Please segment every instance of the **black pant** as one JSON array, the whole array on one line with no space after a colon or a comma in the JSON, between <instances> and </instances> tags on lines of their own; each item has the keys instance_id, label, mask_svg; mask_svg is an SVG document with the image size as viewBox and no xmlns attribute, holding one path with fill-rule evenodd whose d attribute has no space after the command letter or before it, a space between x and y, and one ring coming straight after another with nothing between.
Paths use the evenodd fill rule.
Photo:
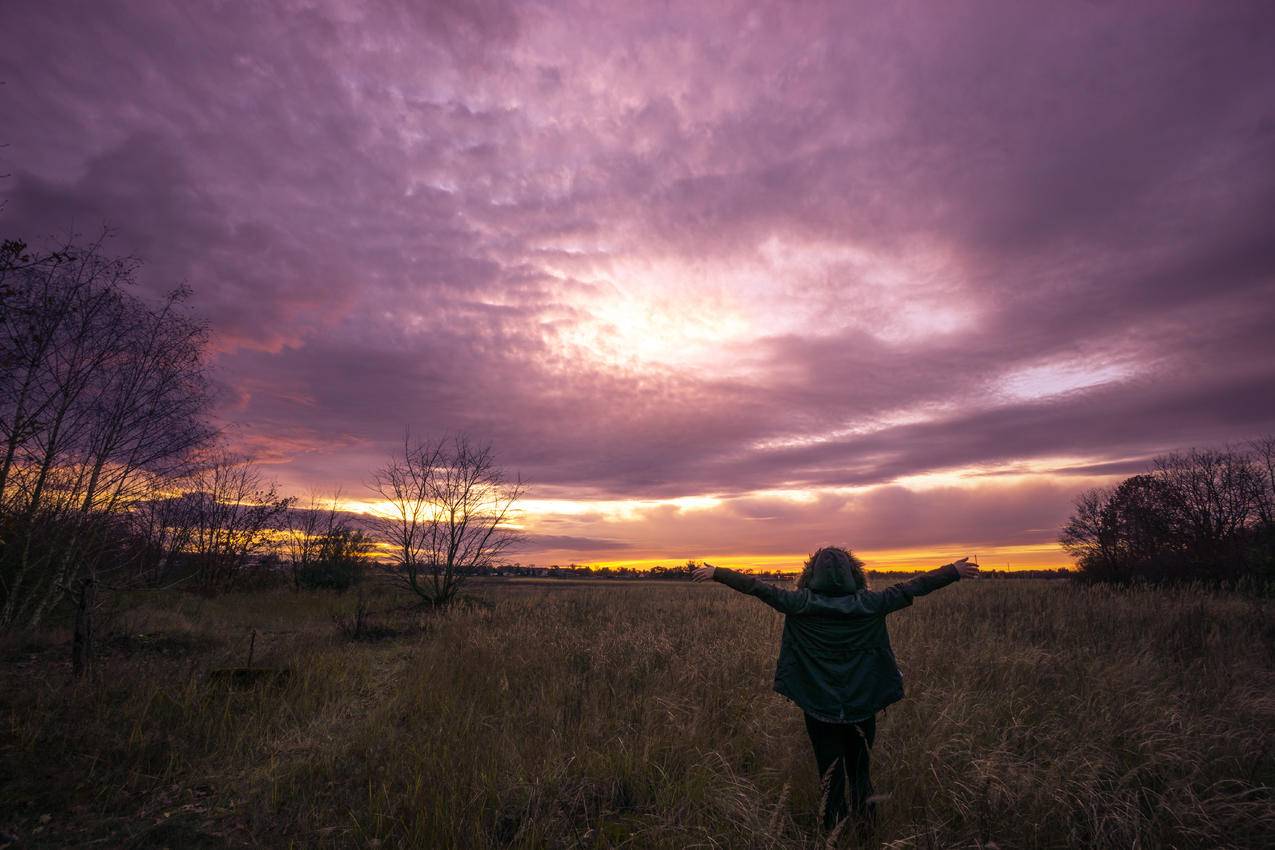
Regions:
<instances>
[{"instance_id":1,"label":"black pant","mask_svg":"<svg viewBox=\"0 0 1275 850\"><path fill-rule=\"evenodd\" d=\"M875 815L875 804L870 801L872 790L869 775L870 751L875 739L875 716L856 723L832 723L821 721L806 713L805 723L814 750L821 781L821 812L824 828L831 829L847 816L846 787L848 776L850 805L859 820L860 828L870 828Z\"/></svg>"}]
</instances>

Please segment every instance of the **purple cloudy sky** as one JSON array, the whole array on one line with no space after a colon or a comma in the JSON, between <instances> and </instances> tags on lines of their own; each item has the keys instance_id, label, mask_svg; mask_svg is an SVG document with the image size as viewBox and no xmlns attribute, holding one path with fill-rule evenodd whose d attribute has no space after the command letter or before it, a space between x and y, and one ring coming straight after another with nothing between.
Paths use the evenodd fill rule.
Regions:
<instances>
[{"instance_id":1,"label":"purple cloudy sky","mask_svg":"<svg viewBox=\"0 0 1275 850\"><path fill-rule=\"evenodd\" d=\"M362 483L410 425L417 434L462 430L493 442L502 460L534 485L525 520L536 536L523 558L540 562L791 555L828 541L846 542L886 564L981 549L1018 565L1062 563L1052 541L1076 491L1135 469L1159 450L1240 440L1275 430L1275 10L1271 3L892 3L114 2L7 1L0 54L0 189L6 238L114 228L113 249L146 257L145 286L159 292L184 279L213 327L228 433L291 492L341 486L353 505L368 497Z\"/></svg>"}]
</instances>

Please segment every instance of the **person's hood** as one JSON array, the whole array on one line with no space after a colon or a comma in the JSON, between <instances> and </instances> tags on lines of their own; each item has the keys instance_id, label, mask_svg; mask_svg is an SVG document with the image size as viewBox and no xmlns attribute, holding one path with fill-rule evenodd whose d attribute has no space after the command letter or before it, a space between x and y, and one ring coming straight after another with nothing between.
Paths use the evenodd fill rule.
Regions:
<instances>
[{"instance_id":1,"label":"person's hood","mask_svg":"<svg viewBox=\"0 0 1275 850\"><path fill-rule=\"evenodd\" d=\"M823 559L812 566L810 575L805 586L813 592L825 596L843 596L855 594L859 589L857 580L848 565L837 559Z\"/></svg>"}]
</instances>

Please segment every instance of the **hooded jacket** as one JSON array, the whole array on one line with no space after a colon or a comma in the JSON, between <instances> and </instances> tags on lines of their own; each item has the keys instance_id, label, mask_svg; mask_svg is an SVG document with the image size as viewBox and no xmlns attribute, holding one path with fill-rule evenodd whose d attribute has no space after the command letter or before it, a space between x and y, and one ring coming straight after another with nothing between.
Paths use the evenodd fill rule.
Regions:
<instances>
[{"instance_id":1,"label":"hooded jacket","mask_svg":"<svg viewBox=\"0 0 1275 850\"><path fill-rule=\"evenodd\" d=\"M849 723L864 720L903 697L903 681L890 643L885 621L886 615L912 604L912 600L960 579L952 563L876 592L859 586L852 573L843 565L815 564L805 588L789 591L726 568L715 568L714 579L738 591L752 595L786 615L773 689L792 701L810 715L827 722Z\"/></svg>"}]
</instances>

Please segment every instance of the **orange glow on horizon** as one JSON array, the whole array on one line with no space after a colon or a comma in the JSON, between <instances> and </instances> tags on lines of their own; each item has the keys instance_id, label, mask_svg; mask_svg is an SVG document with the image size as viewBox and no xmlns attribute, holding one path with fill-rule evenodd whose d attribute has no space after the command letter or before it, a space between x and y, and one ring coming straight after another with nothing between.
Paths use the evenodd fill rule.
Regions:
<instances>
[{"instance_id":1,"label":"orange glow on horizon","mask_svg":"<svg viewBox=\"0 0 1275 850\"><path fill-rule=\"evenodd\" d=\"M739 540L739 549L722 548L723 535L714 530L714 512L722 511L722 522L740 521L729 514L729 498L716 493L659 499L596 499L532 498L523 500L508 527L536 538L543 534L542 545L512 554L511 561L540 567L569 565L646 570L656 566L675 567L693 559L732 568L768 571L799 571L810 551L771 554L749 554L757 539ZM1073 561L1054 540L990 546L987 540L938 540L929 545L855 550L871 571L914 571L931 569L969 554L987 569L1001 571L1073 569ZM955 470L895 482L920 493L937 486L952 488L984 486L986 471ZM875 487L796 491L759 491L755 494L798 505L813 501L820 493L869 494ZM371 500L341 498L335 505L338 509L384 518L394 514L391 504ZM1050 464L1039 462L1000 472L1017 484L1040 476ZM596 537L603 542L597 550L554 547L557 536ZM689 520L688 533L669 536L661 526L667 519ZM623 548L604 548L615 542ZM376 546L378 553L387 551L385 546ZM663 545L651 545L653 536ZM1051 464L1073 459L1057 458Z\"/></svg>"},{"instance_id":2,"label":"orange glow on horizon","mask_svg":"<svg viewBox=\"0 0 1275 850\"><path fill-rule=\"evenodd\" d=\"M1070 569L1074 566L1068 555L1055 543L980 548L955 546L941 549L856 550L855 554L863 560L870 571L915 571L932 569L967 555L976 556L979 564L987 569L1005 571L1053 569ZM677 567L689 560L701 561L731 569L771 571L799 571L809 553L771 555L712 554L701 556L656 557L652 556L627 559L575 561L581 566L620 568L647 570L656 566Z\"/></svg>"}]
</instances>

